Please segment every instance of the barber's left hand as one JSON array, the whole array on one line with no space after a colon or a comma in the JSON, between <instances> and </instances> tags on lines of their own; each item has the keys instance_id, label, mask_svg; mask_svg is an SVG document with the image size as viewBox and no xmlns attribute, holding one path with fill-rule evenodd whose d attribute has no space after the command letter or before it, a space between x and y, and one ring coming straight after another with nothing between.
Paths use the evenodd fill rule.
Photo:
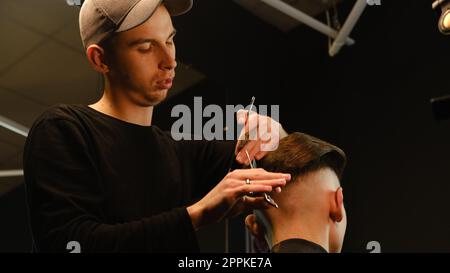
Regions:
<instances>
[{"instance_id":1,"label":"barber's left hand","mask_svg":"<svg viewBox=\"0 0 450 273\"><path fill-rule=\"evenodd\" d=\"M240 126L244 125L239 137L235 150L236 160L241 164L248 165L249 163L246 153L247 150L251 160L255 159L258 160L264 157L269 151L273 151L278 148L279 140L287 135L280 123L267 116L260 115L254 112L249 114L247 110L239 110L237 113L237 121Z\"/></svg>"}]
</instances>

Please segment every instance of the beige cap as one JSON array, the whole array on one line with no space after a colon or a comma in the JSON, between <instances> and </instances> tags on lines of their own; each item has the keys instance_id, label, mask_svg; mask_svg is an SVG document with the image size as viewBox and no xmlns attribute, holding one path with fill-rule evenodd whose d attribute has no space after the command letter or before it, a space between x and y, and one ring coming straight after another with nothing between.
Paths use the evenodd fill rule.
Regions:
<instances>
[{"instance_id":1,"label":"beige cap","mask_svg":"<svg viewBox=\"0 0 450 273\"><path fill-rule=\"evenodd\" d=\"M114 32L123 32L138 26L147 21L153 14L159 6L163 3L171 15L175 16L183 14L189 11L193 5L193 0L85 0L82 6L79 17L80 33L84 48L86 48L90 45L99 43L107 38Z\"/></svg>"}]
</instances>

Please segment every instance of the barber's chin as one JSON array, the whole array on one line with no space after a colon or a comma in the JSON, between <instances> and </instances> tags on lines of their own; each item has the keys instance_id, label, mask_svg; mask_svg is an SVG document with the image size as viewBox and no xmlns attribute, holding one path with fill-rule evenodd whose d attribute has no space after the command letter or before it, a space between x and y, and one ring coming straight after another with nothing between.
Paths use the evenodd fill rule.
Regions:
<instances>
[{"instance_id":1,"label":"barber's chin","mask_svg":"<svg viewBox=\"0 0 450 273\"><path fill-rule=\"evenodd\" d=\"M167 96L167 94L169 90L169 88L154 88L151 92L150 96L151 95L156 96L165 96L163 97Z\"/></svg>"},{"instance_id":2,"label":"barber's chin","mask_svg":"<svg viewBox=\"0 0 450 273\"><path fill-rule=\"evenodd\" d=\"M163 90L158 90L159 94L158 94L162 101L163 100L167 97L167 95L169 90L167 89L161 89Z\"/></svg>"},{"instance_id":3,"label":"barber's chin","mask_svg":"<svg viewBox=\"0 0 450 273\"><path fill-rule=\"evenodd\" d=\"M167 97L168 89L159 89L152 91L147 98L147 100L152 104L150 105L154 106L160 103Z\"/></svg>"}]
</instances>

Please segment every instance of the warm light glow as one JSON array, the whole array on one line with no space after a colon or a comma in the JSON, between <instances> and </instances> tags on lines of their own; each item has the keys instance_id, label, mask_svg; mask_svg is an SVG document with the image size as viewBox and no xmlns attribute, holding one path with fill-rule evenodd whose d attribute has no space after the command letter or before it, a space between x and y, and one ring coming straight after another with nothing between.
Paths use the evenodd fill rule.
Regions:
<instances>
[{"instance_id":1,"label":"warm light glow","mask_svg":"<svg viewBox=\"0 0 450 273\"><path fill-rule=\"evenodd\" d=\"M449 29L450 29L450 13L447 13L443 20L443 24L444 28Z\"/></svg>"}]
</instances>

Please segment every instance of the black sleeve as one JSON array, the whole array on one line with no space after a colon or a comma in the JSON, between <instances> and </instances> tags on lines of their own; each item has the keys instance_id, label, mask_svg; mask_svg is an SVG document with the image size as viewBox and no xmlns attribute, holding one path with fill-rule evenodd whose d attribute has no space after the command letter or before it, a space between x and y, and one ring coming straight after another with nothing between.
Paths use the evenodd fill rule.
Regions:
<instances>
[{"instance_id":1,"label":"black sleeve","mask_svg":"<svg viewBox=\"0 0 450 273\"><path fill-rule=\"evenodd\" d=\"M196 184L194 186L196 198L201 198L208 192L218 183L221 181L228 172L233 163L235 165L235 159L234 152L237 141L208 141L204 140L188 141L183 140L178 142L185 158L184 161L189 163L195 174L196 180L195 178Z\"/></svg>"},{"instance_id":2,"label":"black sleeve","mask_svg":"<svg viewBox=\"0 0 450 273\"><path fill-rule=\"evenodd\" d=\"M169 211L147 218L136 221L115 224L105 223L104 206L105 192L95 162L95 156L89 149L86 133L77 122L69 120L54 119L40 121L32 129L26 143L24 154L24 170L30 216L34 242L38 251L66 251L68 241L76 241L80 243L82 252L138 251L167 252L180 251L185 252L198 251L196 236L189 216L185 207L175 208Z\"/></svg>"}]
</instances>

